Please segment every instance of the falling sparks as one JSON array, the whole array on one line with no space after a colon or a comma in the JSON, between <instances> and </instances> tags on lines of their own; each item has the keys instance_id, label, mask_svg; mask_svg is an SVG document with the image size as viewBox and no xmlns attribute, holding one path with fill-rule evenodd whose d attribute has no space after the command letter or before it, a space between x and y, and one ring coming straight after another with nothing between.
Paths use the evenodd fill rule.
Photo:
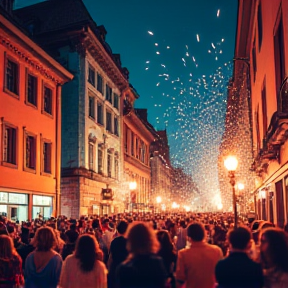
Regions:
<instances>
[{"instance_id":1,"label":"falling sparks","mask_svg":"<svg viewBox=\"0 0 288 288\"><path fill-rule=\"evenodd\" d=\"M221 16L220 15L220 9L218 9L217 12L217 17Z\"/></svg>"},{"instance_id":2,"label":"falling sparks","mask_svg":"<svg viewBox=\"0 0 288 288\"><path fill-rule=\"evenodd\" d=\"M214 50L216 48L214 44L215 43L211 43L211 45L213 48Z\"/></svg>"},{"instance_id":3,"label":"falling sparks","mask_svg":"<svg viewBox=\"0 0 288 288\"><path fill-rule=\"evenodd\" d=\"M198 42L200 42L199 34L196 34L197 43Z\"/></svg>"}]
</instances>

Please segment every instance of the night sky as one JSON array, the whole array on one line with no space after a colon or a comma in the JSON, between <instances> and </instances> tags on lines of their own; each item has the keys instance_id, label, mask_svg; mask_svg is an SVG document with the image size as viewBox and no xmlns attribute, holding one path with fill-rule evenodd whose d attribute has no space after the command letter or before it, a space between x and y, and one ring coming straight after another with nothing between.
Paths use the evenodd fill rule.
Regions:
<instances>
[{"instance_id":1,"label":"night sky","mask_svg":"<svg viewBox=\"0 0 288 288\"><path fill-rule=\"evenodd\" d=\"M216 195L213 199L209 197L214 203L219 202L219 194L217 166L218 147L221 140L226 107L227 84L232 74L232 62L234 51L237 14L237 0L144 0L110 0L104 1L88 0L83 1L97 25L104 25L107 31L107 41L114 53L120 53L123 67L127 67L130 72L130 81L140 95L136 105L137 108L148 108L148 119L157 130L168 129L171 158L173 164L184 168L186 172L191 173L193 178L204 195ZM15 7L20 7L39 2L31 0L15 0Z\"/></svg>"}]
</instances>

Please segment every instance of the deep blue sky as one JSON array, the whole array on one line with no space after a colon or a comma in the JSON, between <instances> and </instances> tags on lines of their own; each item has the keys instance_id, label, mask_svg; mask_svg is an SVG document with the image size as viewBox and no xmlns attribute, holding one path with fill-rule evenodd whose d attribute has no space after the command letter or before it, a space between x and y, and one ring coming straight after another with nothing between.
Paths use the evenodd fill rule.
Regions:
<instances>
[{"instance_id":1,"label":"deep blue sky","mask_svg":"<svg viewBox=\"0 0 288 288\"><path fill-rule=\"evenodd\" d=\"M135 107L142 108L148 108L149 121L159 130L167 128L171 150L171 157L173 163L184 167L187 172L192 173L193 177L203 193L218 190L217 177L217 164L218 146L221 140L225 115L226 85L231 75L231 66L228 62L232 60L234 52L237 12L237 0L126 0L110 0L104 1L88 0L83 1L97 25L105 25L107 32L107 40L114 53L120 53L123 67L127 67L130 72L130 81L140 95ZM36 0L15 0L16 7L24 6L34 3L41 2ZM151 36L148 31L154 32Z\"/></svg>"}]
</instances>

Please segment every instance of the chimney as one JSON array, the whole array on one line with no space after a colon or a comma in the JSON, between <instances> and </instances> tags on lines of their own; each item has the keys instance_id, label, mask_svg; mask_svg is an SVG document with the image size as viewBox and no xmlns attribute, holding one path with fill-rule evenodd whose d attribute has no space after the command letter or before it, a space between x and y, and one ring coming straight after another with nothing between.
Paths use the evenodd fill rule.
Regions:
<instances>
[{"instance_id":1,"label":"chimney","mask_svg":"<svg viewBox=\"0 0 288 288\"><path fill-rule=\"evenodd\" d=\"M0 6L2 6L11 16L13 13L14 0L0 0Z\"/></svg>"},{"instance_id":2,"label":"chimney","mask_svg":"<svg viewBox=\"0 0 288 288\"><path fill-rule=\"evenodd\" d=\"M148 115L148 110L146 109L142 109L139 108L135 109L137 113L140 117L142 119L147 122L148 120L147 121Z\"/></svg>"}]
</instances>

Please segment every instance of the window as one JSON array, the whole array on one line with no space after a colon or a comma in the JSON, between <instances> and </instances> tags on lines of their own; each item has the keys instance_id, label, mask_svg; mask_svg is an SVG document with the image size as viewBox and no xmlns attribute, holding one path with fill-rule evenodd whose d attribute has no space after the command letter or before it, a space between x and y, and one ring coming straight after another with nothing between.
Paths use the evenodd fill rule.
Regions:
<instances>
[{"instance_id":1,"label":"window","mask_svg":"<svg viewBox=\"0 0 288 288\"><path fill-rule=\"evenodd\" d=\"M43 172L51 174L52 168L51 162L52 156L52 144L48 142L44 142L43 145Z\"/></svg>"},{"instance_id":2,"label":"window","mask_svg":"<svg viewBox=\"0 0 288 288\"><path fill-rule=\"evenodd\" d=\"M141 151L140 154L141 152L140 157L141 162L145 163L145 153L146 149L145 144L142 140L141 145Z\"/></svg>"},{"instance_id":3,"label":"window","mask_svg":"<svg viewBox=\"0 0 288 288\"><path fill-rule=\"evenodd\" d=\"M260 2L258 6L257 21L258 23L258 35L259 51L260 51L262 43L263 34L263 30L262 15L262 10L261 1L258 2Z\"/></svg>"},{"instance_id":4,"label":"window","mask_svg":"<svg viewBox=\"0 0 288 288\"><path fill-rule=\"evenodd\" d=\"M3 162L15 165L17 164L17 130L16 128L5 125L4 128L4 134L3 153Z\"/></svg>"},{"instance_id":5,"label":"window","mask_svg":"<svg viewBox=\"0 0 288 288\"><path fill-rule=\"evenodd\" d=\"M88 155L89 159L89 170L92 170L93 172L94 168L94 145L91 143L89 143L89 157Z\"/></svg>"},{"instance_id":6,"label":"window","mask_svg":"<svg viewBox=\"0 0 288 288\"><path fill-rule=\"evenodd\" d=\"M136 146L135 144L136 148L136 158L139 159L139 140L136 136Z\"/></svg>"},{"instance_id":7,"label":"window","mask_svg":"<svg viewBox=\"0 0 288 288\"><path fill-rule=\"evenodd\" d=\"M253 79L255 83L256 75L257 66L256 63L256 42L254 37L252 52L253 69L253 74L254 78Z\"/></svg>"},{"instance_id":8,"label":"window","mask_svg":"<svg viewBox=\"0 0 288 288\"><path fill-rule=\"evenodd\" d=\"M257 152L259 152L261 147L260 144L261 140L260 139L260 134L259 119L259 106L258 104L257 111L255 113L255 119L256 131L256 135L257 139L256 137L257 145Z\"/></svg>"},{"instance_id":9,"label":"window","mask_svg":"<svg viewBox=\"0 0 288 288\"><path fill-rule=\"evenodd\" d=\"M286 207L288 207L288 178L287 176L284 180L285 182L285 186L286 200ZM286 209L286 216L288 220L288 209ZM272 202L272 200L269 201Z\"/></svg>"},{"instance_id":10,"label":"window","mask_svg":"<svg viewBox=\"0 0 288 288\"><path fill-rule=\"evenodd\" d=\"M26 98L28 103L34 105L32 106L37 106L37 78L30 74L28 74L27 79L27 98Z\"/></svg>"},{"instance_id":11,"label":"window","mask_svg":"<svg viewBox=\"0 0 288 288\"><path fill-rule=\"evenodd\" d=\"M117 109L119 109L119 96L118 95L114 93L114 97L113 106Z\"/></svg>"},{"instance_id":12,"label":"window","mask_svg":"<svg viewBox=\"0 0 288 288\"><path fill-rule=\"evenodd\" d=\"M95 120L95 97L91 96L89 96L89 117L90 117Z\"/></svg>"},{"instance_id":13,"label":"window","mask_svg":"<svg viewBox=\"0 0 288 288\"><path fill-rule=\"evenodd\" d=\"M262 109L263 125L263 136L264 138L268 127L266 126L268 125L267 122L267 109L266 92L266 84L265 79L264 81L261 93L262 103Z\"/></svg>"},{"instance_id":14,"label":"window","mask_svg":"<svg viewBox=\"0 0 288 288\"><path fill-rule=\"evenodd\" d=\"M103 174L103 153L101 145L102 144L98 145L98 172L99 174Z\"/></svg>"},{"instance_id":15,"label":"window","mask_svg":"<svg viewBox=\"0 0 288 288\"><path fill-rule=\"evenodd\" d=\"M19 68L17 63L9 59L7 59L6 64L6 74L5 72L6 80L5 87L6 89L14 94L18 95L19 85Z\"/></svg>"},{"instance_id":16,"label":"window","mask_svg":"<svg viewBox=\"0 0 288 288\"><path fill-rule=\"evenodd\" d=\"M131 130L131 155L134 156L134 134Z\"/></svg>"},{"instance_id":17,"label":"window","mask_svg":"<svg viewBox=\"0 0 288 288\"><path fill-rule=\"evenodd\" d=\"M112 114L110 112L106 111L106 130L112 133Z\"/></svg>"},{"instance_id":18,"label":"window","mask_svg":"<svg viewBox=\"0 0 288 288\"><path fill-rule=\"evenodd\" d=\"M52 115L52 90L46 86L44 86L44 92L43 107L45 112L51 115Z\"/></svg>"},{"instance_id":19,"label":"window","mask_svg":"<svg viewBox=\"0 0 288 288\"><path fill-rule=\"evenodd\" d=\"M118 125L119 121L118 123L118 118L116 115L114 118L114 134L117 136L119 136L119 123Z\"/></svg>"},{"instance_id":20,"label":"window","mask_svg":"<svg viewBox=\"0 0 288 288\"><path fill-rule=\"evenodd\" d=\"M125 153L128 153L128 128L126 124L124 126L124 145Z\"/></svg>"},{"instance_id":21,"label":"window","mask_svg":"<svg viewBox=\"0 0 288 288\"><path fill-rule=\"evenodd\" d=\"M31 135L28 135L27 133L25 141L26 145L26 152L25 157L26 155L25 167L31 169L36 170L36 137Z\"/></svg>"},{"instance_id":22,"label":"window","mask_svg":"<svg viewBox=\"0 0 288 288\"><path fill-rule=\"evenodd\" d=\"M97 73L97 89L102 95L103 93L103 79L101 75Z\"/></svg>"},{"instance_id":23,"label":"window","mask_svg":"<svg viewBox=\"0 0 288 288\"><path fill-rule=\"evenodd\" d=\"M106 84L106 100L110 102L112 105L112 88L108 86L110 85Z\"/></svg>"},{"instance_id":24,"label":"window","mask_svg":"<svg viewBox=\"0 0 288 288\"><path fill-rule=\"evenodd\" d=\"M109 153L108 152L107 159L107 173L108 177L112 177L112 155Z\"/></svg>"},{"instance_id":25,"label":"window","mask_svg":"<svg viewBox=\"0 0 288 288\"><path fill-rule=\"evenodd\" d=\"M88 82L95 87L95 71L89 64L88 73Z\"/></svg>"},{"instance_id":26,"label":"window","mask_svg":"<svg viewBox=\"0 0 288 288\"><path fill-rule=\"evenodd\" d=\"M280 91L281 83L285 76L285 72L284 51L284 41L283 28L283 24L282 17L280 18L278 26L274 35L274 53L275 69L276 89L276 93L277 97Z\"/></svg>"},{"instance_id":27,"label":"window","mask_svg":"<svg viewBox=\"0 0 288 288\"><path fill-rule=\"evenodd\" d=\"M103 124L103 105L99 102L97 102L97 123L101 124L102 126Z\"/></svg>"},{"instance_id":28,"label":"window","mask_svg":"<svg viewBox=\"0 0 288 288\"><path fill-rule=\"evenodd\" d=\"M117 158L115 156L114 170L115 168L115 179L117 179L118 181L119 177L119 162Z\"/></svg>"}]
</instances>

